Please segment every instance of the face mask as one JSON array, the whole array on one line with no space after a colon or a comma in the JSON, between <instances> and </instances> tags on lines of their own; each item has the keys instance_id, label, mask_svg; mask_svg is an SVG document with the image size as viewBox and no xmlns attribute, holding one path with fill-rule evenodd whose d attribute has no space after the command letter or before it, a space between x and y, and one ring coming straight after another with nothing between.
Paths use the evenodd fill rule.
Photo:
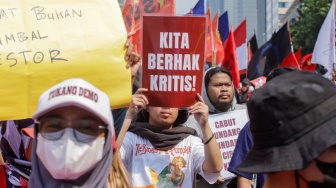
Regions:
<instances>
[{"instance_id":1,"label":"face mask","mask_svg":"<svg viewBox=\"0 0 336 188\"><path fill-rule=\"evenodd\" d=\"M305 180L297 171L296 174L300 178L307 183L308 187L313 188L336 188L336 163L328 163L317 160L315 160L316 162L316 164L320 171L324 174L325 178L326 179L322 182L310 181Z\"/></svg>"},{"instance_id":2,"label":"face mask","mask_svg":"<svg viewBox=\"0 0 336 188\"><path fill-rule=\"evenodd\" d=\"M102 157L103 153L103 149L105 141L105 137L98 137L89 143L84 143L78 142L73 133L74 130L70 128L66 128L62 137L58 140L50 140L46 139L39 133L37 138L38 140L36 153L46 169L47 169L54 179L58 179L71 180L76 179L90 170L95 166ZM87 135L77 132L76 133L77 136L85 137ZM52 134L59 134L57 133L49 133Z\"/></svg>"}]
</instances>

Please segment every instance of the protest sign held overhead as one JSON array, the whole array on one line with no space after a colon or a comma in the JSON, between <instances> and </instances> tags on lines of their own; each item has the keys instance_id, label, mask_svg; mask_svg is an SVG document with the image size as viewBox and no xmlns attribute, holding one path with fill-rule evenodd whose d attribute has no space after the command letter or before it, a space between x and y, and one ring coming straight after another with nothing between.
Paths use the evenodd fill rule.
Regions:
<instances>
[{"instance_id":1,"label":"protest sign held overhead","mask_svg":"<svg viewBox=\"0 0 336 188\"><path fill-rule=\"evenodd\" d=\"M224 179L229 179L235 176L235 175L228 171L229 164L231 160L237 141L238 136L241 130L248 121L248 117L247 110L243 109L225 113L214 114L209 116L209 123L211 130L212 130L217 141L222 155L223 163L223 168L221 172L221 176L226 178Z\"/></svg>"},{"instance_id":2,"label":"protest sign held overhead","mask_svg":"<svg viewBox=\"0 0 336 188\"><path fill-rule=\"evenodd\" d=\"M56 0L36 1L19 1L0 0L0 19L1 27L0 40L0 69L1 81L0 85L2 89L0 93L0 120L29 118L36 109L38 98L42 92L54 85L68 78L83 78L109 95L112 108L128 106L131 99L131 82L130 71L125 68L124 56L125 52L124 46L127 36L120 9L116 0L108 1L103 0L71 1ZM54 95L61 95L67 90L61 90Z\"/></svg>"},{"instance_id":3,"label":"protest sign held overhead","mask_svg":"<svg viewBox=\"0 0 336 188\"><path fill-rule=\"evenodd\" d=\"M143 17L143 59L142 82L142 87L150 90L145 94L149 100L149 106L170 107L186 107L190 106L196 102L196 94L201 92L202 87L205 57L205 41L206 17L161 16L151 16L147 15Z\"/></svg>"}]
</instances>

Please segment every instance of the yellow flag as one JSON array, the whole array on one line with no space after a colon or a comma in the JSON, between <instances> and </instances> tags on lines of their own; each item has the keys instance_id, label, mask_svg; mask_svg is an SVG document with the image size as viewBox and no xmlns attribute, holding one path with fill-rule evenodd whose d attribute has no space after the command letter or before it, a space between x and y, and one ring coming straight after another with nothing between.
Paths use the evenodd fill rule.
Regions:
<instances>
[{"instance_id":1,"label":"yellow flag","mask_svg":"<svg viewBox=\"0 0 336 188\"><path fill-rule=\"evenodd\" d=\"M20 1L0 0L0 120L30 118L36 109L39 97L42 92L54 85L68 78L83 78L109 95L112 108L118 108L127 106L131 99L131 80L130 71L125 68L124 55L125 51L124 46L127 36L121 12L117 0L26 0Z\"/></svg>"}]
</instances>

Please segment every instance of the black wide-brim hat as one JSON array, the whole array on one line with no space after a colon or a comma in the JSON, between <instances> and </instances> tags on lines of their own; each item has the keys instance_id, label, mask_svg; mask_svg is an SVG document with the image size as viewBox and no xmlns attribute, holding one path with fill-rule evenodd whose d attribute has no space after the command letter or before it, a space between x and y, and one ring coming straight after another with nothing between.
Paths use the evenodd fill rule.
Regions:
<instances>
[{"instance_id":1,"label":"black wide-brim hat","mask_svg":"<svg viewBox=\"0 0 336 188\"><path fill-rule=\"evenodd\" d=\"M324 151L331 146L336 145L336 92L335 85L330 81L317 74L300 71L295 71L277 77L266 84L264 88L259 89L255 91L247 103L248 111L250 118L250 127L254 143L253 147L245 160L236 170L251 173L263 173L285 171L304 169L309 163L320 155Z\"/></svg>"},{"instance_id":2,"label":"black wide-brim hat","mask_svg":"<svg viewBox=\"0 0 336 188\"><path fill-rule=\"evenodd\" d=\"M174 125L180 125L186 122L189 117L189 112L188 110L183 108L184 109L179 109L177 118L174 123ZM147 110L146 109L142 109L142 110L138 112L136 116L134 117L134 121L137 122L149 122L149 114Z\"/></svg>"}]
</instances>

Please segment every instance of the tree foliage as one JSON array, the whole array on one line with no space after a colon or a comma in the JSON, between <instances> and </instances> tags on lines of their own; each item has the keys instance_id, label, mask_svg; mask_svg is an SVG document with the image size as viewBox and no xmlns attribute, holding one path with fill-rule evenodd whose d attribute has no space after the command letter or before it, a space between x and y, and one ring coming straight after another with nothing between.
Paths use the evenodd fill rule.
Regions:
<instances>
[{"instance_id":1,"label":"tree foliage","mask_svg":"<svg viewBox=\"0 0 336 188\"><path fill-rule=\"evenodd\" d=\"M320 29L329 10L332 0L300 0L300 4L297 10L299 15L298 20L292 23L291 28L291 33L293 44L295 49L302 48L302 54L304 55L313 52L314 46L319 33Z\"/></svg>"}]
</instances>

